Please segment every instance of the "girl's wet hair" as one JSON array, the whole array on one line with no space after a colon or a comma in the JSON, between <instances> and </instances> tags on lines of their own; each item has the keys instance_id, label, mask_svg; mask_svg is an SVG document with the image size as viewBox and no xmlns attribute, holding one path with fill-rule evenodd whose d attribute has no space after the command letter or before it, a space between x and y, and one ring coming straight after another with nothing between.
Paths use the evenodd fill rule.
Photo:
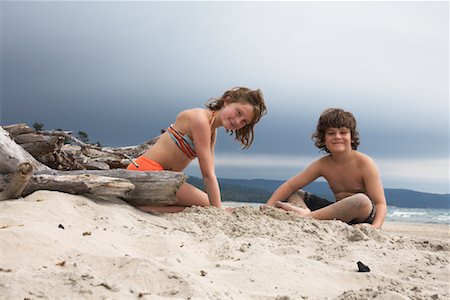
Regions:
<instances>
[{"instance_id":1,"label":"girl's wet hair","mask_svg":"<svg viewBox=\"0 0 450 300\"><path fill-rule=\"evenodd\" d=\"M353 150L357 150L357 148L360 143L359 133L358 133L356 120L352 113L336 108L329 108L322 112L317 124L316 130L312 136L312 140L314 141L314 145L322 151L330 153L325 144L325 133L327 129L332 128L340 128L344 127L349 129L351 134L351 144Z\"/></svg>"},{"instance_id":2,"label":"girl's wet hair","mask_svg":"<svg viewBox=\"0 0 450 300\"><path fill-rule=\"evenodd\" d=\"M254 127L259 121L263 115L267 113L267 110L262 93L259 89L253 90L243 87L235 87L235 88L228 90L219 98L213 98L207 101L205 105L209 109L213 111L217 111L224 107L224 102L233 103L246 103L251 104L254 108L254 118L247 125L240 129L231 131L230 135L235 134L235 139L239 141L243 145L243 149L249 148L254 139Z\"/></svg>"}]
</instances>

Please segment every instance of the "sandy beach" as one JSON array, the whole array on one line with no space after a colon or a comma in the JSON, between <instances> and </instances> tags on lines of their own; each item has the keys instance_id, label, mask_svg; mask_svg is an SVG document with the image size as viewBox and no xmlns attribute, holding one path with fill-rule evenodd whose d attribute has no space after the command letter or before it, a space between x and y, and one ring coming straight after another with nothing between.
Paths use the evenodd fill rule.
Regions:
<instances>
[{"instance_id":1,"label":"sandy beach","mask_svg":"<svg viewBox=\"0 0 450 300\"><path fill-rule=\"evenodd\" d=\"M450 262L450 234L448 225L401 223L386 223L381 231L366 226L356 227L337 221L320 221L301 218L293 214L275 209L261 210L249 207L238 208L231 213L215 208L190 208L179 214L147 214L119 200L104 200L47 191L38 191L25 198L0 202L0 299L278 299L449 299ZM358 272L358 260L370 267L370 272Z\"/></svg>"}]
</instances>

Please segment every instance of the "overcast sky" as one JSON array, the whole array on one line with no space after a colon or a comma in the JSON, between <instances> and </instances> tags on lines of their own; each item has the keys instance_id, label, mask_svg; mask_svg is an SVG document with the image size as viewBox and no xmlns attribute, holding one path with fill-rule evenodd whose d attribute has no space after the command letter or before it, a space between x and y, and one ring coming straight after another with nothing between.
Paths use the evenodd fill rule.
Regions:
<instances>
[{"instance_id":1,"label":"overcast sky","mask_svg":"<svg viewBox=\"0 0 450 300\"><path fill-rule=\"evenodd\" d=\"M222 132L216 147L217 176L229 178L247 178L288 179L321 155L310 139L320 113L328 107L339 107L353 112L358 121L361 143L359 150L373 157L380 169L385 187L440 193L449 193L449 1L433 2L201 2L1 2L1 125L40 122L48 129L60 128L87 132L91 141L113 146L136 145L150 139L172 122L179 111L194 107L202 107L209 98L219 96L226 90L235 86L245 86L263 91L268 107L268 113L257 126L255 141L250 150L241 151L238 143ZM194 164L187 169L187 174L199 176L198 166Z\"/></svg>"}]
</instances>

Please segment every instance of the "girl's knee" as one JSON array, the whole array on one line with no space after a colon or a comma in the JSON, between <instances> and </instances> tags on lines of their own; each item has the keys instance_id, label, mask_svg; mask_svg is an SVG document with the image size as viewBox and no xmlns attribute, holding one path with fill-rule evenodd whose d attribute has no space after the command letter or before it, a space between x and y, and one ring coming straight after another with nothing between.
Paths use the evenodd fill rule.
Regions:
<instances>
[{"instance_id":1,"label":"girl's knee","mask_svg":"<svg viewBox=\"0 0 450 300\"><path fill-rule=\"evenodd\" d=\"M192 206L194 205L199 206L206 207L210 206L210 203L208 199L204 199L202 200L197 200L194 202L192 202Z\"/></svg>"},{"instance_id":2,"label":"girl's knee","mask_svg":"<svg viewBox=\"0 0 450 300\"><path fill-rule=\"evenodd\" d=\"M206 193L195 187L189 184L185 183L184 183L177 192L176 195L177 201L174 205L185 206L208 206L210 205L209 200L209 199Z\"/></svg>"},{"instance_id":3,"label":"girl's knee","mask_svg":"<svg viewBox=\"0 0 450 300\"><path fill-rule=\"evenodd\" d=\"M177 194L177 202L174 204L188 207L191 206L200 206L205 207L210 206L209 200L207 196L208 195L205 195L199 194L195 196L191 195L186 196L186 195L181 196Z\"/></svg>"}]
</instances>

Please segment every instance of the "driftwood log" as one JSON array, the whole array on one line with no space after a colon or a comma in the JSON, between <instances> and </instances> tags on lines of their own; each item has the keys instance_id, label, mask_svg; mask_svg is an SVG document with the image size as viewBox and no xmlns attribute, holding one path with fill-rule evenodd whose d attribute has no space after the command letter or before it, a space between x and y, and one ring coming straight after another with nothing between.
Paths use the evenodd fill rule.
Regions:
<instances>
[{"instance_id":1,"label":"driftwood log","mask_svg":"<svg viewBox=\"0 0 450 300\"><path fill-rule=\"evenodd\" d=\"M12 199L19 197L22 193L30 178L32 174L33 168L30 163L23 163L18 166L17 171L13 174L11 179L8 184L3 190L0 194L0 200Z\"/></svg>"},{"instance_id":2,"label":"driftwood log","mask_svg":"<svg viewBox=\"0 0 450 300\"><path fill-rule=\"evenodd\" d=\"M13 140L11 138L8 132L0 127L0 173L11 173L16 172L18 166L22 163L28 163L32 166L34 171L48 170L50 168L36 160L31 154L26 151Z\"/></svg>"},{"instance_id":3,"label":"driftwood log","mask_svg":"<svg viewBox=\"0 0 450 300\"><path fill-rule=\"evenodd\" d=\"M145 172L137 172L117 169L104 171L96 170L74 171L63 171L51 170L38 172L33 174L23 190L21 196L26 196L38 190L49 190L81 195L91 195L102 198L117 197L134 206L153 205L168 205L176 202L175 196L178 189L187 177L183 173L177 172L163 171L155 172L151 171ZM5 174L0 176L0 189L6 189L11 181L13 174Z\"/></svg>"},{"instance_id":4,"label":"driftwood log","mask_svg":"<svg viewBox=\"0 0 450 300\"><path fill-rule=\"evenodd\" d=\"M114 148L88 144L71 135L70 131L55 130L47 131L36 131L25 124L15 124L2 127L7 131L12 139L23 148L37 160L52 169L61 170L96 170L123 169L130 163L130 159L138 157L156 142L159 136L138 146L124 147Z\"/></svg>"},{"instance_id":5,"label":"driftwood log","mask_svg":"<svg viewBox=\"0 0 450 300\"><path fill-rule=\"evenodd\" d=\"M38 190L50 190L82 195L92 195L103 198L114 197L120 198L132 205L138 206L145 205L168 205L176 202L175 194L187 178L183 173L166 171L154 172L140 172L128 171L123 169L132 159L140 155L157 140L154 139L137 147L113 148L103 148L93 145L86 144L73 138L79 146L63 146L61 141L71 138L66 132L56 131L40 133L35 132L24 124L4 127L8 132L0 128L0 191L4 200L7 195L12 195L16 197L28 195ZM43 163L37 160L20 145L14 141L30 144L51 140L43 137L58 137L52 142L55 147L48 147L44 152L43 147L37 147L38 151L32 153L42 159L42 155L53 155L58 152L62 152L67 157L76 157L76 152L85 156L81 161L71 165L71 169L79 165L82 170L74 170L64 171L51 169ZM28 169L32 168L35 172L20 177L21 172L18 166L23 163L28 163ZM107 165L108 170L89 170L94 163ZM116 161L116 165L122 167L122 169L109 169L111 161ZM18 178L22 178L19 194ZM50 149L51 153L45 152Z\"/></svg>"}]
</instances>

